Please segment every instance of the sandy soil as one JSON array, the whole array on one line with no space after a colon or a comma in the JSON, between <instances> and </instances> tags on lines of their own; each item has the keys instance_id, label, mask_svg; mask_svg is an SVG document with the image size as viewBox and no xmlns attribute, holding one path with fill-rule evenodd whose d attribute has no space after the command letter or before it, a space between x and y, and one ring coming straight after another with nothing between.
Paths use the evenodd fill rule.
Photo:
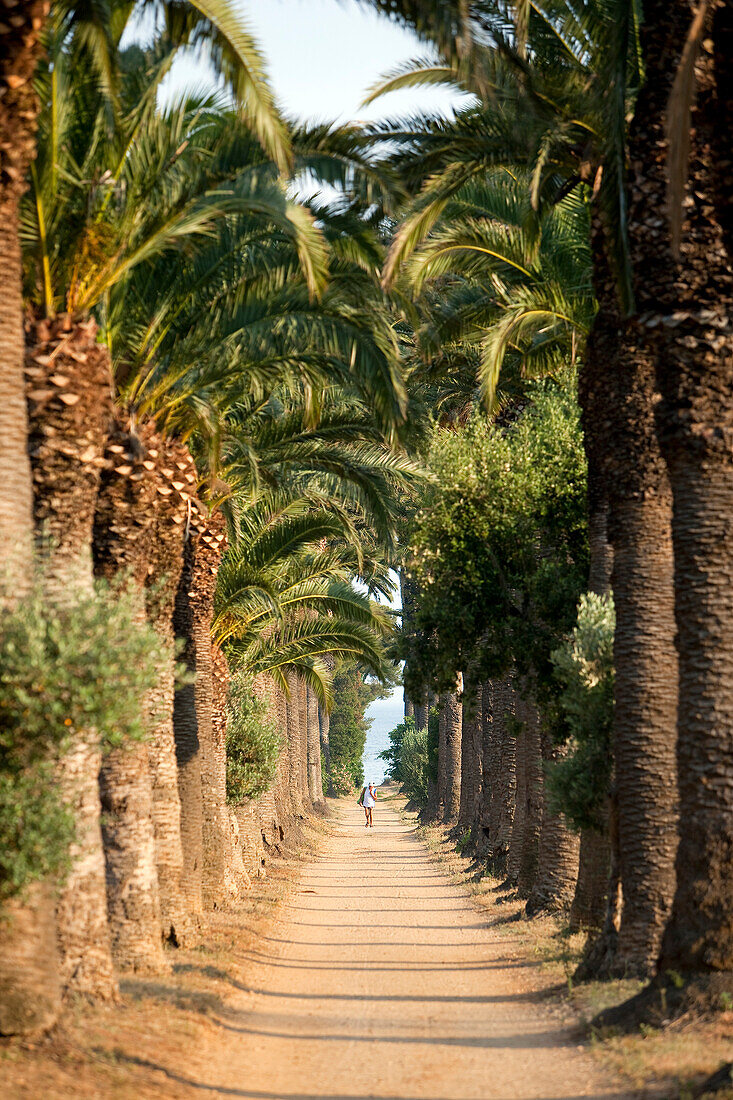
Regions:
<instances>
[{"instance_id":1,"label":"sandy soil","mask_svg":"<svg viewBox=\"0 0 733 1100\"><path fill-rule=\"evenodd\" d=\"M269 930L242 960L245 977L217 1020L217 1034L194 1076L166 1065L168 1079L193 1088L197 1095L274 1100L361 1100L372 1097L406 1100L597 1100L630 1100L631 1094L609 1081L575 1036L542 1001L535 964L513 956L511 935L493 932L464 889L455 885L388 801L377 806L373 830L364 829L361 807L341 802L339 820L321 855L310 865Z\"/></svg>"}]
</instances>

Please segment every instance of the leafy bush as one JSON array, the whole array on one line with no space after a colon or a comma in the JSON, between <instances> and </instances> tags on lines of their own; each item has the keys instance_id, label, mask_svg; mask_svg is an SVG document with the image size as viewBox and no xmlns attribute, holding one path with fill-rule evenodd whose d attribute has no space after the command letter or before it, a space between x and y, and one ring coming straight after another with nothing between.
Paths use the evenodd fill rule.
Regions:
<instances>
[{"instance_id":1,"label":"leafy bush","mask_svg":"<svg viewBox=\"0 0 733 1100\"><path fill-rule=\"evenodd\" d=\"M234 805L248 798L256 798L268 789L275 777L282 741L268 702L256 696L252 689L252 678L242 671L234 675L230 684L227 702L226 755L226 778L227 800Z\"/></svg>"},{"instance_id":2,"label":"leafy bush","mask_svg":"<svg viewBox=\"0 0 733 1100\"><path fill-rule=\"evenodd\" d=\"M397 783L403 783L402 764L402 754L405 734L416 730L414 718L409 716L387 733L391 746L379 753L379 759L386 761L386 774Z\"/></svg>"},{"instance_id":3,"label":"leafy bush","mask_svg":"<svg viewBox=\"0 0 733 1100\"><path fill-rule=\"evenodd\" d=\"M568 640L551 654L554 673L561 686L560 705L570 732L570 752L567 757L554 763L548 775L550 795L556 809L561 810L576 828L601 828L603 821L603 809L609 790L612 767L611 731L613 716L613 691L614 687L613 644L615 616L612 598L589 593L581 597L576 626Z\"/></svg>"},{"instance_id":4,"label":"leafy bush","mask_svg":"<svg viewBox=\"0 0 733 1100\"><path fill-rule=\"evenodd\" d=\"M569 375L560 382L543 381L526 386L527 402L503 422L495 422L478 411L460 431L436 426L428 463L435 478L410 526L408 576L420 594L399 638L399 654L406 662L405 683L408 694L417 698L427 684L438 692L451 691L457 670L470 668L475 679L502 678L511 667L532 676L543 712L556 703L550 655L574 627L579 597L586 587L588 570L586 464L573 376Z\"/></svg>"},{"instance_id":5,"label":"leafy bush","mask_svg":"<svg viewBox=\"0 0 733 1100\"><path fill-rule=\"evenodd\" d=\"M161 643L151 628L140 622L136 601L115 589L100 585L93 596L79 595L58 606L38 588L12 606L0 606L0 900L19 893L32 882L65 869L74 829L72 812L64 805L54 774L54 766L76 731L96 730L104 746L117 746L130 739L140 740L146 733L145 695L155 684Z\"/></svg>"},{"instance_id":6,"label":"leafy bush","mask_svg":"<svg viewBox=\"0 0 733 1100\"><path fill-rule=\"evenodd\" d=\"M432 708L429 715L428 728L417 731L413 717L407 717L388 733L390 747L378 755L387 762L386 773L399 784L410 799L422 806L427 805L431 787L437 783L439 717L436 708Z\"/></svg>"},{"instance_id":7,"label":"leafy bush","mask_svg":"<svg viewBox=\"0 0 733 1100\"><path fill-rule=\"evenodd\" d=\"M430 793L431 780L433 780L429 747L429 730L417 730L413 727L405 730L402 742L400 765L402 789L408 797L421 806L427 805Z\"/></svg>"}]
</instances>

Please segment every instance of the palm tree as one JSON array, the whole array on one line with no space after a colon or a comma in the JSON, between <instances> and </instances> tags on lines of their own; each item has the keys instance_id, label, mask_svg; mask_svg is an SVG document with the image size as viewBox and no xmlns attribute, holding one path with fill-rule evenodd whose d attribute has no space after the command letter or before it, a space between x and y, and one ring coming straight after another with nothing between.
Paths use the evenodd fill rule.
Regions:
<instances>
[{"instance_id":1,"label":"palm tree","mask_svg":"<svg viewBox=\"0 0 733 1100\"><path fill-rule=\"evenodd\" d=\"M26 425L22 378L24 350L21 291L21 255L18 239L18 205L27 185L26 173L33 158L39 101L33 82L44 51L44 30L49 30L49 4L41 0L23 0L2 28L0 140L0 234L2 241L4 303L0 334L2 391L4 472L0 494L0 521L2 525L2 567L21 577L29 560L32 540L30 472L26 455ZM208 0L205 4L157 5L165 15L169 33L176 46L192 43L208 47L244 113L276 161L285 169L291 162L286 134L265 79L261 57L248 28L225 0ZM115 52L134 5L115 5L116 20L106 19L98 7L80 7L64 0L55 6L49 33L62 39L76 32L108 91L115 82Z\"/></svg>"},{"instance_id":2,"label":"palm tree","mask_svg":"<svg viewBox=\"0 0 733 1100\"><path fill-rule=\"evenodd\" d=\"M617 698L614 741L618 774L620 867L624 885L624 913L615 968L646 974L653 968L671 895L675 822L674 751L669 732L674 726L677 690L672 611L672 570L669 485L655 430L653 363L638 343L637 330L628 315L641 273L633 275L627 251L624 167L625 118L640 82L637 31L632 8L621 1L618 5L591 5L579 15L573 5L561 4L544 13L535 7L500 11L490 6L470 9L477 32L463 58L447 55L442 71L401 72L385 87L452 79L479 98L478 104L459 112L454 124L432 119L406 128L387 124L375 129L381 137L403 142L409 188L417 194L396 236L386 271L389 277L435 226L447 202L467 182L497 165L522 168L531 176L530 203L537 212L580 186L591 190L593 279L599 309L583 359L580 389L591 481L603 485L603 495L594 494L594 501L610 508L610 534L614 549L614 591L617 609Z\"/></svg>"},{"instance_id":3,"label":"palm tree","mask_svg":"<svg viewBox=\"0 0 733 1100\"><path fill-rule=\"evenodd\" d=\"M164 44L147 57L136 51L120 60L126 76L118 90L122 115L110 131L110 102L99 97L97 76L74 43L54 41L40 123L39 156L22 222L27 261L27 297L35 310L36 338L28 371L32 415L36 518L40 534L53 540L53 572L61 587L91 564L91 527L99 485L99 468L105 460L114 470L103 486L108 497L117 472L128 484L128 496L148 503L148 517L139 510L125 529L120 509L112 526L121 545L124 530L139 554L144 550L135 526L151 520L169 477L152 493L150 472L139 463L151 455L135 431L124 440L111 440L118 453L129 452L132 462L115 462L115 453L102 457L112 386L108 349L93 342L94 324L75 320L95 307L104 316L104 303L139 264L177 247L180 240L209 232L214 222L232 211L254 211L284 225L299 240L319 240L307 220L288 219L289 205L272 168L258 180L242 180L231 149L238 129L210 104L183 105L165 117L156 112L155 91L172 53ZM132 806L131 783L159 823L158 837L175 830L171 784L165 806L152 796L145 752L140 749L136 777L128 774L132 757L113 753L105 762L105 793L115 801L113 767L122 769L126 795L115 800L120 806ZM120 904L121 929L114 937L122 960L127 941L140 959L139 942L148 941L147 958L159 951L149 920L144 938L133 928L135 905ZM167 938L184 939L184 920L173 873L164 877L173 894L163 897L162 927ZM133 815L128 853L151 851L140 842L138 816ZM156 872L152 865L144 875L133 876L145 899ZM129 549L110 552L110 528L105 531L107 557L128 564ZM71 880L68 894L78 899L71 928L81 928L78 909L80 884ZM87 828L90 837L99 826L92 797L82 800L94 819ZM213 202L206 191L228 179L229 191ZM158 736L160 750L170 769L172 739ZM123 850L120 819L114 845L107 844L108 854ZM98 760L80 771L95 785ZM166 864L181 862L174 840L172 853L162 857ZM69 966L77 982L83 981L84 967ZM165 468L162 445L157 446L159 472ZM110 870L110 883L120 882L120 875ZM168 676L172 670L172 653L165 664ZM176 569L175 556L166 573ZM55 429L50 445L48 427ZM100 892L89 888L90 899Z\"/></svg>"},{"instance_id":4,"label":"palm tree","mask_svg":"<svg viewBox=\"0 0 733 1100\"><path fill-rule=\"evenodd\" d=\"M644 274L637 287L636 339L656 374L662 400L657 405L659 434L674 497L672 526L675 566L675 617L679 658L679 699L677 757L680 797L680 826L674 900L659 959L660 975L673 971L685 979L681 989L672 984L663 1016L729 996L733 951L729 914L733 879L730 776L733 757L733 729L730 685L731 649L730 606L731 540L723 535L723 516L730 515L732 479L730 457L732 359L730 329L721 324L722 311L730 310L731 266L730 220L725 205L730 181L721 177L721 166L730 162L730 102L725 89L724 44L732 26L729 7L650 3L644 7L643 45L645 81L629 131L629 241L634 268ZM633 1019L642 1011L660 1019L658 990L651 990L631 1014L625 1005L619 1014Z\"/></svg>"}]
</instances>

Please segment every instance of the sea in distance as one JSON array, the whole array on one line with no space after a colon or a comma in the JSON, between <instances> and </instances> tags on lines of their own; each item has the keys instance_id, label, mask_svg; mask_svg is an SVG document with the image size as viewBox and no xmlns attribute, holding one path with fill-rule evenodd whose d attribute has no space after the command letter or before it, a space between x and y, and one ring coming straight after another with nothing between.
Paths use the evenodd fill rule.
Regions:
<instances>
[{"instance_id":1,"label":"sea in distance","mask_svg":"<svg viewBox=\"0 0 733 1100\"><path fill-rule=\"evenodd\" d=\"M380 752L389 747L388 733L402 720L404 712L403 697L403 689L399 685L389 697L372 702L366 710L365 718L371 722L366 738L363 760L365 782L373 782L378 785L384 781L386 762L377 758Z\"/></svg>"}]
</instances>

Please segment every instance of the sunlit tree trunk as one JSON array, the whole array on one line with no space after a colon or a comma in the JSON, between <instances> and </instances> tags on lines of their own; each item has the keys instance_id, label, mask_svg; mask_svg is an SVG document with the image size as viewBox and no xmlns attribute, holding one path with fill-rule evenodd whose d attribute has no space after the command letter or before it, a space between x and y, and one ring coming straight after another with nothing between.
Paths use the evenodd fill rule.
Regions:
<instances>
[{"instance_id":1,"label":"sunlit tree trunk","mask_svg":"<svg viewBox=\"0 0 733 1100\"><path fill-rule=\"evenodd\" d=\"M161 912L156 860L148 745L143 742L115 747L104 754L100 774L108 911L115 962L123 970L161 969L164 965ZM155 440L150 427L141 435L129 432L123 423L116 423L105 446L107 463L102 477L95 516L94 544L95 572L108 581L118 580L136 602L140 623L145 621L144 588L155 531L157 486L154 474L143 465L149 443Z\"/></svg>"},{"instance_id":2,"label":"sunlit tree trunk","mask_svg":"<svg viewBox=\"0 0 733 1100\"><path fill-rule=\"evenodd\" d=\"M286 702L286 722L287 748L289 767L289 786L294 813L298 816L302 817L305 811L302 788L301 743L299 696L300 692L297 674L289 670L286 675L289 692Z\"/></svg>"},{"instance_id":3,"label":"sunlit tree trunk","mask_svg":"<svg viewBox=\"0 0 733 1100\"><path fill-rule=\"evenodd\" d=\"M457 693L450 693L442 697L440 716L439 769L439 798L442 811L442 821L447 824L452 824L457 821L460 802L461 773L461 704ZM457 691L461 691L462 679L459 674L457 682Z\"/></svg>"},{"instance_id":4,"label":"sunlit tree trunk","mask_svg":"<svg viewBox=\"0 0 733 1100\"><path fill-rule=\"evenodd\" d=\"M677 814L674 752L677 697L677 659L674 636L670 489L666 466L659 447L654 420L656 398L655 365L635 324L620 317L615 286L605 259L602 229L596 218L593 231L594 275L599 306L580 379L580 393L589 466L600 471L609 504L609 533L613 548L612 583L616 613L616 629L614 641L615 691L613 739L618 850L615 857L622 883L623 903L620 931L596 955L612 973L645 975L653 968L671 901ZM608 919L604 927L615 930L615 921ZM612 892L608 905L616 903Z\"/></svg>"},{"instance_id":5,"label":"sunlit tree trunk","mask_svg":"<svg viewBox=\"0 0 733 1100\"><path fill-rule=\"evenodd\" d=\"M97 327L94 321L81 321L64 314L52 320L40 319L28 323L25 372L29 410L29 447L34 487L34 522L43 568L44 585L50 601L73 604L78 598L93 598L92 540L93 524L100 482L100 469L111 413L111 367L108 349L96 341ZM98 778L102 757L99 734L92 730L78 730L57 768L59 786L74 815L76 828L71 871L59 890L56 914L63 989L95 998L114 998L118 992L113 970L107 914Z\"/></svg>"},{"instance_id":6,"label":"sunlit tree trunk","mask_svg":"<svg viewBox=\"0 0 733 1100\"><path fill-rule=\"evenodd\" d=\"M308 782L309 794L314 806L320 806L323 802L321 767L320 725L318 711L318 702L314 692L310 687L306 687L307 737L307 748Z\"/></svg>"},{"instance_id":7,"label":"sunlit tree trunk","mask_svg":"<svg viewBox=\"0 0 733 1100\"><path fill-rule=\"evenodd\" d=\"M676 867L676 890L659 962L660 971L673 970L707 990L712 1005L733 993L733 632L733 329L733 218L730 201L733 117L730 60L733 43L733 11L728 3L701 5L681 0L667 4L652 0L644 7L645 82L630 135L630 237L635 260L646 242L644 278L640 280L638 308L650 315L645 330L656 353L662 399L657 408L661 442L669 470L673 497L672 530L675 572L675 614L679 660L679 702L677 756L680 798L680 828ZM681 143L689 142L689 182L684 193L679 255L674 254L667 215L670 206L664 160L669 148L664 126ZM673 112L683 97L674 82L682 57L694 55L696 94L689 117Z\"/></svg>"}]
</instances>

